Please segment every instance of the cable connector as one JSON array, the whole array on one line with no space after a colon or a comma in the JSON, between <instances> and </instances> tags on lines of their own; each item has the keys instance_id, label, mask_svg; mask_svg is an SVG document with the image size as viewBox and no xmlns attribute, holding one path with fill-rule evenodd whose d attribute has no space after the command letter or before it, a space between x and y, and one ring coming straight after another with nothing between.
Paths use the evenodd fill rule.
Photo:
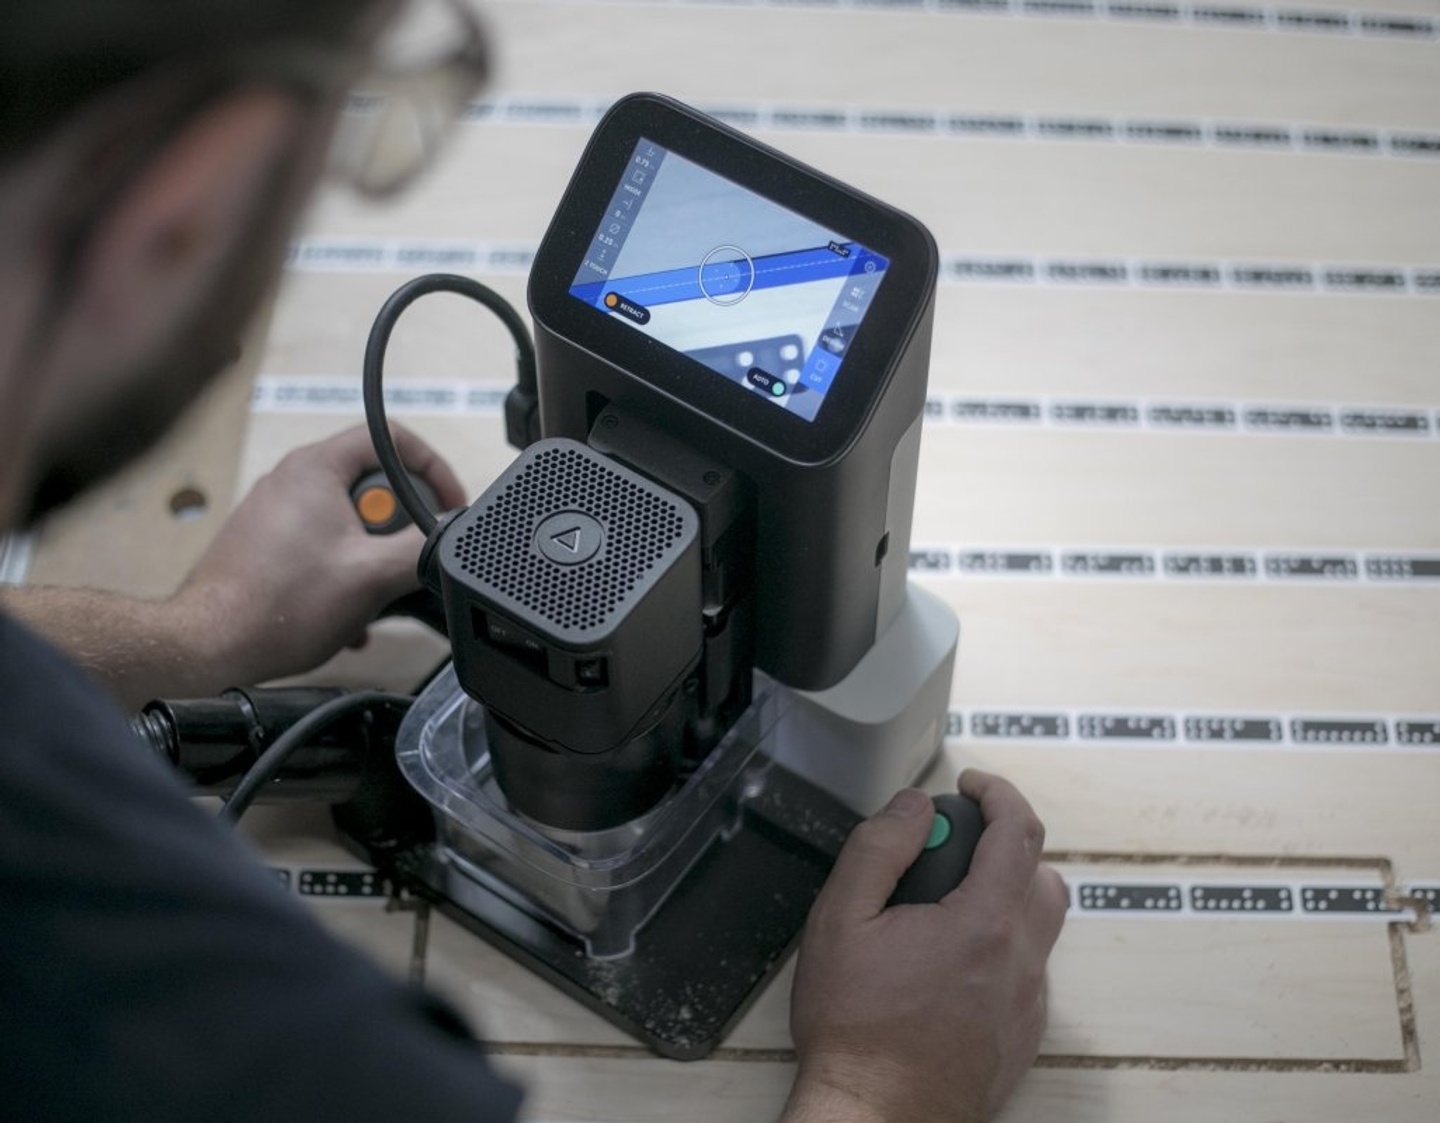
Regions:
<instances>
[{"instance_id":1,"label":"cable connector","mask_svg":"<svg viewBox=\"0 0 1440 1123\"><path fill-rule=\"evenodd\" d=\"M504 405L504 415L506 439L510 445L522 451L541 438L538 399L532 379L528 386L523 381L508 392Z\"/></svg>"}]
</instances>

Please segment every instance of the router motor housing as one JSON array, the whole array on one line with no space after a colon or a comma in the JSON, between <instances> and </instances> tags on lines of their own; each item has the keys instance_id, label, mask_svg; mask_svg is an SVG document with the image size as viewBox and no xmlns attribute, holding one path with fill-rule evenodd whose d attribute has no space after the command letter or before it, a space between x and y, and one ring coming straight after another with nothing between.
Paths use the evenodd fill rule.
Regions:
<instances>
[{"instance_id":1,"label":"router motor housing","mask_svg":"<svg viewBox=\"0 0 1440 1123\"><path fill-rule=\"evenodd\" d=\"M497 776L514 804L542 821L571 829L594 829L632 818L670 790L683 746L683 709L676 699L703 654L699 520L688 502L577 441L546 439L525 450L482 496L446 528L435 558L460 685L487 706Z\"/></svg>"}]
</instances>

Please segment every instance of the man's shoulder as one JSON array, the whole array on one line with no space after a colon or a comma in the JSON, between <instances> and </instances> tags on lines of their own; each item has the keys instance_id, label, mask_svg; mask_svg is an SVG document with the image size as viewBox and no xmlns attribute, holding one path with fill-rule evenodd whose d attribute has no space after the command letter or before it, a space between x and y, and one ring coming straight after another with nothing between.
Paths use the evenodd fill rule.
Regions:
<instances>
[{"instance_id":1,"label":"man's shoulder","mask_svg":"<svg viewBox=\"0 0 1440 1123\"><path fill-rule=\"evenodd\" d=\"M183 785L162 761L140 743L118 705L67 656L12 617L0 612L0 779L0 802L5 798L4 788L24 777L46 788L45 800L85 800L99 786L124 781L123 790L133 793L133 784L166 800L186 803ZM121 811L114 798L101 798L94 812L102 817L112 810Z\"/></svg>"},{"instance_id":2,"label":"man's shoulder","mask_svg":"<svg viewBox=\"0 0 1440 1123\"><path fill-rule=\"evenodd\" d=\"M0 618L0 892L6 906L0 921L0 1037L16 1044L0 1056L0 1087L7 1088L7 1105L27 1117L185 1119L204 1115L243 1086L258 1112L228 1107L231 1118L321 1117L341 1103L353 1119L406 1117L397 1107L406 1097L415 1117L505 1121L516 1112L520 1092L494 1074L458 1024L347 946L337 943L214 816L191 801L179 779L131 733L125 714L67 658L11 619Z\"/></svg>"}]
</instances>

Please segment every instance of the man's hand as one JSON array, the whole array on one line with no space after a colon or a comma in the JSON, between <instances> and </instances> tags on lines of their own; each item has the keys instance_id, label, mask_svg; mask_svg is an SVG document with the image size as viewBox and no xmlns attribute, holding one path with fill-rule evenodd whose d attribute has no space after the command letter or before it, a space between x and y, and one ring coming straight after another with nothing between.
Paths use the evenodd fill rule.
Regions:
<instances>
[{"instance_id":1,"label":"man's hand","mask_svg":"<svg viewBox=\"0 0 1440 1123\"><path fill-rule=\"evenodd\" d=\"M1068 909L1068 891L1058 873L1040 863L1045 828L1014 786L996 776L971 770L961 776L959 790L980 803L986 824L966 880L936 904L884 906L899 878L922 850L931 824L931 801L919 791L905 790L852 833L809 917L800 952L790 1017L800 1066L784 1118L787 1123L874 1123L883 1121L971 1123L991 1118L1033 1062L1046 1019L1045 966Z\"/></svg>"},{"instance_id":2,"label":"man's hand","mask_svg":"<svg viewBox=\"0 0 1440 1123\"><path fill-rule=\"evenodd\" d=\"M294 450L258 482L227 521L171 602L187 620L202 622L209 638L202 659L227 671L229 685L255 683L311 669L348 644L362 640L366 627L387 603L419 586L414 569L425 538L413 525L388 537L368 534L353 508L348 491L356 479L377 465L370 439L364 427L355 427L322 442ZM405 466L431 484L445 509L464 505L467 497L450 467L417 436L397 426L392 431Z\"/></svg>"},{"instance_id":3,"label":"man's hand","mask_svg":"<svg viewBox=\"0 0 1440 1123\"><path fill-rule=\"evenodd\" d=\"M295 449L258 482L232 514L176 594L163 602L146 602L88 590L25 588L7 591L2 603L81 662L127 706L137 707L155 696L197 697L310 670L344 647L363 640L367 624L392 600L418 587L415 569L424 536L413 526L387 537L367 534L349 498L351 484L377 465L367 430L357 426L321 442ZM446 509L463 505L468 497L450 467L417 436L397 426L393 428L398 451L409 470L427 480Z\"/></svg>"}]
</instances>

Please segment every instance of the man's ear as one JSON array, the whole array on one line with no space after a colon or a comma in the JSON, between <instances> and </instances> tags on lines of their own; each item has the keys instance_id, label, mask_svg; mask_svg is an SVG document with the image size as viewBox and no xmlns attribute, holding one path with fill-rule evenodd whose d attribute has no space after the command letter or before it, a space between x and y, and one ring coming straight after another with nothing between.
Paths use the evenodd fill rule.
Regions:
<instances>
[{"instance_id":1,"label":"man's ear","mask_svg":"<svg viewBox=\"0 0 1440 1123\"><path fill-rule=\"evenodd\" d=\"M238 243L251 235L249 227L277 174L278 162L294 154L306 120L303 106L279 91L252 89L225 95L194 115L161 147L102 213L86 246L68 307L69 344L84 349L86 339L104 345L104 356L70 354L78 369L96 369L87 359L103 358L103 367L120 370L149 353L199 300L206 299L222 265Z\"/></svg>"}]
</instances>

